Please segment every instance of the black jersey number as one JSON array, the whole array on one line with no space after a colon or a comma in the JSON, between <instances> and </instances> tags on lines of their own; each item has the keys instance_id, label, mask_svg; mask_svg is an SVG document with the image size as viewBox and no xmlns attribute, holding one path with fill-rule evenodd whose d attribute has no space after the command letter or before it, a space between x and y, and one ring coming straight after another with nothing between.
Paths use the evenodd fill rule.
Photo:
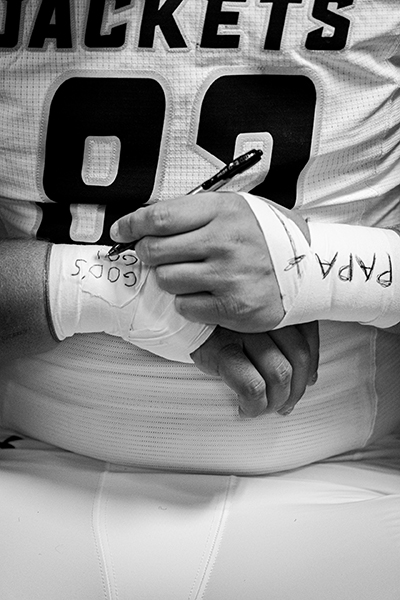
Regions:
<instances>
[{"instance_id":1,"label":"black jersey number","mask_svg":"<svg viewBox=\"0 0 400 600\"><path fill-rule=\"evenodd\" d=\"M288 208L293 208L296 201L296 189L299 176L310 157L316 100L316 94L313 82L307 77L300 75L284 75L268 74L264 75L230 75L221 77L212 84L205 95L201 110L197 144L226 163L232 159L232 152L239 133L267 132L273 137L273 149L270 168L263 183L258 186L252 192L263 197L268 198Z\"/></svg>"},{"instance_id":2,"label":"black jersey number","mask_svg":"<svg viewBox=\"0 0 400 600\"><path fill-rule=\"evenodd\" d=\"M104 226L99 243L109 243L108 231L111 224L116 218L141 206L151 197L157 176L157 171L163 160L160 150L168 133L166 96L162 84L155 79L144 77L79 77L68 78L56 89L50 105L45 146L42 184L45 195L55 203L40 204L44 214L37 236L57 242L70 243L71 204L105 205ZM204 94L199 117L196 144L225 163L232 159L237 136L242 133L267 132L273 137L274 143L270 169L264 181L253 191L290 208L295 205L297 180L310 155L316 98L314 83L303 75L252 74L221 76L212 83ZM117 173L112 183L105 185L88 185L82 177L86 140L94 138L118 138L120 148Z\"/></svg>"},{"instance_id":3,"label":"black jersey number","mask_svg":"<svg viewBox=\"0 0 400 600\"><path fill-rule=\"evenodd\" d=\"M159 82L150 78L117 78L73 77L62 83L53 96L49 113L43 177L43 188L47 197L55 202L70 203L72 197L79 203L95 204L132 203L134 196L138 198L138 203L143 204L151 195L156 174L163 131L166 104L164 91ZM107 186L85 184L82 177L85 143L86 138L113 136L119 139L121 147L117 176L112 184Z\"/></svg>"}]
</instances>

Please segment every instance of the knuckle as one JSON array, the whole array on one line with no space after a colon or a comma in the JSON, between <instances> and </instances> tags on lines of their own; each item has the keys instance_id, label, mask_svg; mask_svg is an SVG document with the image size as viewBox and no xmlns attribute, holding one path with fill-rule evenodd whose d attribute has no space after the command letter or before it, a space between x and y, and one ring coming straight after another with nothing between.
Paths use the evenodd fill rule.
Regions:
<instances>
[{"instance_id":1,"label":"knuckle","mask_svg":"<svg viewBox=\"0 0 400 600\"><path fill-rule=\"evenodd\" d=\"M185 302L184 298L181 296L176 296L174 301L174 305L177 312L182 316L186 318L188 318L188 314L187 305Z\"/></svg>"},{"instance_id":2,"label":"knuckle","mask_svg":"<svg viewBox=\"0 0 400 600\"><path fill-rule=\"evenodd\" d=\"M241 217L243 213L243 205L245 201L242 197L234 192L220 192L221 201L221 205L223 210L230 214L238 213Z\"/></svg>"},{"instance_id":3,"label":"knuckle","mask_svg":"<svg viewBox=\"0 0 400 600\"><path fill-rule=\"evenodd\" d=\"M136 215L135 213L131 213L125 217L121 218L119 222L119 228L125 233L130 233L135 230L136 220Z\"/></svg>"},{"instance_id":4,"label":"knuckle","mask_svg":"<svg viewBox=\"0 0 400 600\"><path fill-rule=\"evenodd\" d=\"M245 233L242 228L232 227L227 233L227 237L226 242L228 249L237 252L238 247L244 245L247 241Z\"/></svg>"},{"instance_id":5,"label":"knuckle","mask_svg":"<svg viewBox=\"0 0 400 600\"><path fill-rule=\"evenodd\" d=\"M155 260L160 256L161 252L160 245L160 241L156 238L155 238L150 237L145 240L146 242L146 246L148 255L150 259Z\"/></svg>"},{"instance_id":6,"label":"knuckle","mask_svg":"<svg viewBox=\"0 0 400 600\"><path fill-rule=\"evenodd\" d=\"M140 239L135 245L135 251L137 255L140 259L141 260L147 264L149 264L149 259L148 240L145 238Z\"/></svg>"},{"instance_id":7,"label":"knuckle","mask_svg":"<svg viewBox=\"0 0 400 600\"><path fill-rule=\"evenodd\" d=\"M227 321L233 325L233 329L250 333L257 331L256 326L256 314L252 305L240 291L235 294L235 290L234 289L221 300L220 306Z\"/></svg>"},{"instance_id":8,"label":"knuckle","mask_svg":"<svg viewBox=\"0 0 400 600\"><path fill-rule=\"evenodd\" d=\"M231 324L241 324L243 320L240 316L239 311L237 311L235 303L228 298L222 298L217 295L214 299L214 308L215 312L218 316L219 322L221 325L225 326L229 329ZM230 328L235 329L235 326Z\"/></svg>"},{"instance_id":9,"label":"knuckle","mask_svg":"<svg viewBox=\"0 0 400 600\"><path fill-rule=\"evenodd\" d=\"M225 192L221 194L220 215L222 214L222 219L219 219L219 224L223 226L222 230L219 231L219 237L222 233L226 239L226 243L231 243L237 241L242 242L244 237L243 230L243 202L245 202L241 197L234 193Z\"/></svg>"},{"instance_id":10,"label":"knuckle","mask_svg":"<svg viewBox=\"0 0 400 600\"><path fill-rule=\"evenodd\" d=\"M137 242L135 246L135 250L137 255L141 261L148 265L151 265L151 253L149 247L149 242L147 238L144 238Z\"/></svg>"},{"instance_id":11,"label":"knuckle","mask_svg":"<svg viewBox=\"0 0 400 600\"><path fill-rule=\"evenodd\" d=\"M212 334L208 340L210 341L212 340L216 348L218 348L218 353L226 346L231 344L232 348L234 346L238 346L237 338L237 334L234 332L223 328L217 325Z\"/></svg>"},{"instance_id":12,"label":"knuckle","mask_svg":"<svg viewBox=\"0 0 400 600\"><path fill-rule=\"evenodd\" d=\"M212 249L226 261L235 261L237 260L241 245L245 242L245 237L242 229L237 224L227 220L218 228L218 233L215 237L215 240L210 243ZM229 267L229 263L226 263Z\"/></svg>"},{"instance_id":13,"label":"knuckle","mask_svg":"<svg viewBox=\"0 0 400 600\"><path fill-rule=\"evenodd\" d=\"M302 370L306 370L310 367L311 358L309 350L307 348L301 349L302 348L298 349L296 357L296 361L297 365L296 366Z\"/></svg>"},{"instance_id":14,"label":"knuckle","mask_svg":"<svg viewBox=\"0 0 400 600\"><path fill-rule=\"evenodd\" d=\"M208 258L212 257L214 258L218 251L219 243L213 231L210 231L210 227L204 227L201 231L199 240L199 244L205 254Z\"/></svg>"},{"instance_id":15,"label":"knuckle","mask_svg":"<svg viewBox=\"0 0 400 600\"><path fill-rule=\"evenodd\" d=\"M161 289L165 291L169 291L169 288L171 284L171 277L168 268L161 266L155 268L155 274L157 283Z\"/></svg>"},{"instance_id":16,"label":"knuckle","mask_svg":"<svg viewBox=\"0 0 400 600\"><path fill-rule=\"evenodd\" d=\"M174 301L175 310L176 310L178 314L185 318L189 321L196 321L196 319L192 309L191 305L188 301L184 295L176 295ZM169 290L164 290L167 291Z\"/></svg>"},{"instance_id":17,"label":"knuckle","mask_svg":"<svg viewBox=\"0 0 400 600\"><path fill-rule=\"evenodd\" d=\"M266 393L266 385L264 380L260 377L253 377L247 381L244 387L243 393L246 398L254 400L259 399L265 397Z\"/></svg>"},{"instance_id":18,"label":"knuckle","mask_svg":"<svg viewBox=\"0 0 400 600\"><path fill-rule=\"evenodd\" d=\"M282 360L275 364L272 370L270 379L272 384L278 385L282 387L289 386L291 382L293 373L293 369L289 362Z\"/></svg>"},{"instance_id":19,"label":"knuckle","mask_svg":"<svg viewBox=\"0 0 400 600\"><path fill-rule=\"evenodd\" d=\"M241 358L242 354L242 350L239 344L237 344L233 339L232 341L228 340L222 340L219 351L221 359L227 359L228 361L237 358Z\"/></svg>"},{"instance_id":20,"label":"knuckle","mask_svg":"<svg viewBox=\"0 0 400 600\"><path fill-rule=\"evenodd\" d=\"M208 254L214 255L220 252L220 251L223 246L223 239L221 233L221 228L211 227L205 227L202 231L201 243L203 248L208 252Z\"/></svg>"},{"instance_id":21,"label":"knuckle","mask_svg":"<svg viewBox=\"0 0 400 600\"><path fill-rule=\"evenodd\" d=\"M160 254L159 249L159 242L157 239L150 237L145 237L140 240L136 245L136 251L141 260L145 263L149 265L155 265Z\"/></svg>"},{"instance_id":22,"label":"knuckle","mask_svg":"<svg viewBox=\"0 0 400 600\"><path fill-rule=\"evenodd\" d=\"M164 284L167 278L166 277L165 269L162 267L156 267L155 270L155 275L157 283L161 288L163 284Z\"/></svg>"},{"instance_id":23,"label":"knuckle","mask_svg":"<svg viewBox=\"0 0 400 600\"><path fill-rule=\"evenodd\" d=\"M152 219L153 225L157 231L161 234L168 229L171 221L170 210L167 202L159 202L153 206L152 214L148 216Z\"/></svg>"},{"instance_id":24,"label":"knuckle","mask_svg":"<svg viewBox=\"0 0 400 600\"><path fill-rule=\"evenodd\" d=\"M212 348L212 346L210 350L209 344L206 343L192 353L191 356L197 368L203 372L210 375L217 376L218 374L217 362Z\"/></svg>"},{"instance_id":25,"label":"knuckle","mask_svg":"<svg viewBox=\"0 0 400 600\"><path fill-rule=\"evenodd\" d=\"M213 223L211 227L204 227L201 233L201 242L202 248L206 251L207 255L218 261L218 266L219 268L222 260L226 268L232 269L233 260L237 252L237 245L240 235L237 235L237 229L233 224L230 227L226 218L225 221Z\"/></svg>"},{"instance_id":26,"label":"knuckle","mask_svg":"<svg viewBox=\"0 0 400 600\"><path fill-rule=\"evenodd\" d=\"M148 227L149 222L151 222L150 216L153 209L151 206L142 206L129 215L129 225L133 231L135 229L138 227L139 229L143 226Z\"/></svg>"}]
</instances>

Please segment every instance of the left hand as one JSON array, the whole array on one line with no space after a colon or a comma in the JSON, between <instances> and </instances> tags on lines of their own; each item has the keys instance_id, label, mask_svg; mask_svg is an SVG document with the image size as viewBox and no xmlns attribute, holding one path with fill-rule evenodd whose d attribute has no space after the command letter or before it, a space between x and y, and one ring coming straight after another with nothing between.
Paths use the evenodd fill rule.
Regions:
<instances>
[{"instance_id":1,"label":"left hand","mask_svg":"<svg viewBox=\"0 0 400 600\"><path fill-rule=\"evenodd\" d=\"M264 236L254 215L247 202L239 194L227 192L214 192L181 197L143 207L117 221L112 228L111 235L116 242L127 242L138 240L135 249L140 259L145 263L156 268L157 282L162 289L176 295L176 310L189 320L210 324L217 324L232 330L244 332L263 332L273 329L282 319L284 315L280 292ZM286 216L297 219L290 211L285 211Z\"/></svg>"},{"instance_id":2,"label":"left hand","mask_svg":"<svg viewBox=\"0 0 400 600\"><path fill-rule=\"evenodd\" d=\"M207 374L220 377L238 396L240 414L246 417L251 417L278 412L283 415L289 414L302 397L308 385L312 385L316 382L319 359L319 330L317 322L287 327L269 333L247 334L235 332L217 327L203 345L190 355L197 367Z\"/></svg>"}]
</instances>

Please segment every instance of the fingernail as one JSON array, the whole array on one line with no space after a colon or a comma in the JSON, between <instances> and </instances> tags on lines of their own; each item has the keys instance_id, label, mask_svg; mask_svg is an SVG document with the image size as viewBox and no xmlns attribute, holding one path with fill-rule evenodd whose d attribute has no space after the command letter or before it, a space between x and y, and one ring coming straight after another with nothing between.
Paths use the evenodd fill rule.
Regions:
<instances>
[{"instance_id":1,"label":"fingernail","mask_svg":"<svg viewBox=\"0 0 400 600\"><path fill-rule=\"evenodd\" d=\"M238 412L240 419L244 420L253 419L254 417L254 415L245 413L243 409L240 407L239 406Z\"/></svg>"},{"instance_id":2,"label":"fingernail","mask_svg":"<svg viewBox=\"0 0 400 600\"><path fill-rule=\"evenodd\" d=\"M266 409L265 409L260 412L250 414L246 414L243 410L242 407L239 406L238 411L239 417L242 419L253 419L259 417L264 414Z\"/></svg>"},{"instance_id":3,"label":"fingernail","mask_svg":"<svg viewBox=\"0 0 400 600\"><path fill-rule=\"evenodd\" d=\"M239 405L238 412L239 416L241 419L245 419L249 418L244 412L242 408Z\"/></svg>"},{"instance_id":4,"label":"fingernail","mask_svg":"<svg viewBox=\"0 0 400 600\"><path fill-rule=\"evenodd\" d=\"M295 407L296 406L293 406L291 407L277 411L281 416L286 416L290 415L293 411Z\"/></svg>"},{"instance_id":5,"label":"fingernail","mask_svg":"<svg viewBox=\"0 0 400 600\"><path fill-rule=\"evenodd\" d=\"M111 226L110 231L110 237L114 239L118 237L119 232L119 228L117 224L115 223Z\"/></svg>"},{"instance_id":6,"label":"fingernail","mask_svg":"<svg viewBox=\"0 0 400 600\"><path fill-rule=\"evenodd\" d=\"M317 370L309 380L308 382L308 386L314 386L318 379L318 372Z\"/></svg>"}]
</instances>

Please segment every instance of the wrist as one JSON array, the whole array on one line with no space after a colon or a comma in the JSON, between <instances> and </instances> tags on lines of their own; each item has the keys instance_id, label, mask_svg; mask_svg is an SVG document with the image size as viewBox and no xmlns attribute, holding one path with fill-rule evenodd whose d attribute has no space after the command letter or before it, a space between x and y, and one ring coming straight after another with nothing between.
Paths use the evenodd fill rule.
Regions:
<instances>
[{"instance_id":1,"label":"wrist","mask_svg":"<svg viewBox=\"0 0 400 600\"><path fill-rule=\"evenodd\" d=\"M132 252L111 259L107 257L108 247L89 245L69 245L61 244L53 246L49 260L49 304L56 335L61 340L78 333L103 332L114 334L124 325L121 321L127 315L122 311L117 311L130 304L134 310L134 302L146 279L149 269L142 264ZM131 311L128 316L132 317Z\"/></svg>"},{"instance_id":2,"label":"wrist","mask_svg":"<svg viewBox=\"0 0 400 600\"><path fill-rule=\"evenodd\" d=\"M350 225L315 223L310 222L310 229L313 257L295 304L281 322L280 327L294 323L308 321L311 311L320 319L357 322L383 328L391 327L400 321L400 240L396 233L384 229Z\"/></svg>"},{"instance_id":3,"label":"wrist","mask_svg":"<svg viewBox=\"0 0 400 600\"><path fill-rule=\"evenodd\" d=\"M49 262L49 279L48 292L50 312L56 336L60 340L78 333L102 332L122 338L126 341L167 359L183 362L193 362L190 356L211 334L214 327L188 321L176 312L174 296L160 289L156 281L154 270L142 263L132 250L111 258L107 257L108 247L76 245L54 245L51 251Z\"/></svg>"},{"instance_id":4,"label":"wrist","mask_svg":"<svg viewBox=\"0 0 400 600\"><path fill-rule=\"evenodd\" d=\"M377 228L347 225L309 222L310 245L289 211L281 211L269 202L247 194L242 194L252 209L264 234L280 292L285 315L276 328L317 320L353 321L385 328L393 326L400 321L400 238L395 231Z\"/></svg>"}]
</instances>

